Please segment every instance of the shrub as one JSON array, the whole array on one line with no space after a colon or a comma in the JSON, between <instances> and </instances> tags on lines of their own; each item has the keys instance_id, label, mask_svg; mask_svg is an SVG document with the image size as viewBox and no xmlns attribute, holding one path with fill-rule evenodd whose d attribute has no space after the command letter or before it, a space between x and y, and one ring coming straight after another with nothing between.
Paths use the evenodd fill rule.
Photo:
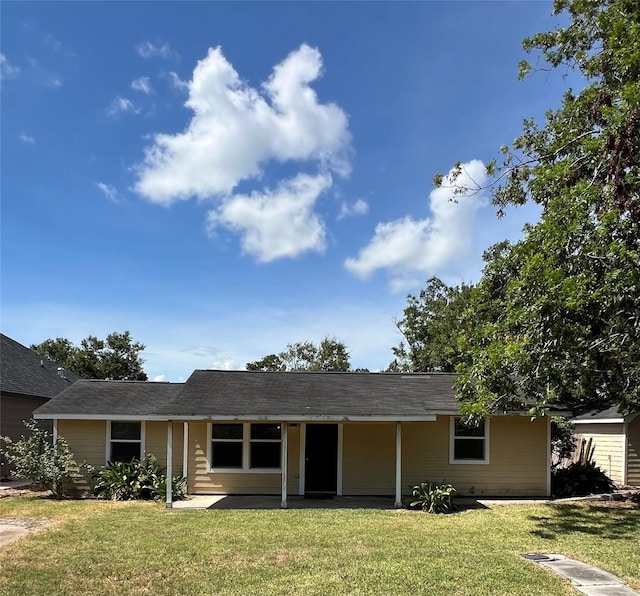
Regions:
<instances>
[{"instance_id":1,"label":"shrub","mask_svg":"<svg viewBox=\"0 0 640 596\"><path fill-rule=\"evenodd\" d=\"M172 479L172 490L173 500L182 500L187 498L187 479L182 476L174 476ZM159 480L154 486L155 498L162 500L166 499L167 480L165 476L160 476Z\"/></svg>"},{"instance_id":2,"label":"shrub","mask_svg":"<svg viewBox=\"0 0 640 596\"><path fill-rule=\"evenodd\" d=\"M584 496L590 494L606 493L614 490L615 486L612 480L598 467L591 461L584 462L575 462L564 468L557 468L552 471L552 494L557 497Z\"/></svg>"},{"instance_id":3,"label":"shrub","mask_svg":"<svg viewBox=\"0 0 640 596\"><path fill-rule=\"evenodd\" d=\"M449 513L454 510L454 506L452 502L452 497L458 491L450 484L439 484L428 482L424 482L413 487L412 492L414 499L410 504L410 507L421 507L422 510L429 513Z\"/></svg>"},{"instance_id":4,"label":"shrub","mask_svg":"<svg viewBox=\"0 0 640 596\"><path fill-rule=\"evenodd\" d=\"M14 476L19 479L23 479L38 483L44 488L52 491L56 498L63 498L72 484L72 480L75 475L76 464L67 443L63 437L58 436L55 443L49 431L40 428L35 420L24 421L25 426L31 432L29 436L22 436L20 440L14 441L8 437L1 437L5 444L4 451L8 460L12 462L15 468Z\"/></svg>"},{"instance_id":5,"label":"shrub","mask_svg":"<svg viewBox=\"0 0 640 596\"><path fill-rule=\"evenodd\" d=\"M93 473L96 483L94 487L94 494L100 497L118 500L166 498L166 477L162 474L155 455L147 454L141 461L134 459L129 462L112 462L107 466ZM186 497L186 479L177 475L172 482L172 490L173 498L178 500Z\"/></svg>"}]
</instances>

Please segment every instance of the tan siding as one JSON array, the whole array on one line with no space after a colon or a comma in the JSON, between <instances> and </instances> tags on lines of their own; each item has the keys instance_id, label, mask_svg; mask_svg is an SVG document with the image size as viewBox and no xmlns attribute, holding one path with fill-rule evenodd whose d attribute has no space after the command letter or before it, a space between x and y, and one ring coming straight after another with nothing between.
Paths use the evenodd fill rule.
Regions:
<instances>
[{"instance_id":1,"label":"tan siding","mask_svg":"<svg viewBox=\"0 0 640 596\"><path fill-rule=\"evenodd\" d=\"M622 471L623 465L623 424L575 424L575 432L579 437L588 441L591 437L594 448L593 459L598 467L603 471L615 482L619 484L623 482L623 475Z\"/></svg>"},{"instance_id":2,"label":"tan siding","mask_svg":"<svg viewBox=\"0 0 640 596\"><path fill-rule=\"evenodd\" d=\"M189 422L188 471L188 485L190 494L281 494L281 473L262 473L248 472L218 473L209 472L208 467L207 455L209 436L206 422ZM299 426L289 428L288 437L288 477L287 490L289 494L297 494L299 477L299 457L300 443Z\"/></svg>"},{"instance_id":3,"label":"tan siding","mask_svg":"<svg viewBox=\"0 0 640 596\"><path fill-rule=\"evenodd\" d=\"M160 467L166 468L167 458L167 422L146 422L145 439L145 453L152 454L156 457ZM173 422L173 456L172 460L173 470L173 476L182 474L183 460L183 422Z\"/></svg>"},{"instance_id":4,"label":"tan siding","mask_svg":"<svg viewBox=\"0 0 640 596\"><path fill-rule=\"evenodd\" d=\"M343 436L343 495L390 495L395 493L395 443L396 423L355 423L344 425Z\"/></svg>"},{"instance_id":5,"label":"tan siding","mask_svg":"<svg viewBox=\"0 0 640 596\"><path fill-rule=\"evenodd\" d=\"M635 415L637 416L628 423L628 441L627 464L627 485L640 487L640 415Z\"/></svg>"},{"instance_id":6,"label":"tan siding","mask_svg":"<svg viewBox=\"0 0 640 596\"><path fill-rule=\"evenodd\" d=\"M525 496L544 496L547 489L547 419L531 420L527 417L493 417L490 421L490 464L449 464L449 436L450 424L449 417L439 416L436 422L426 423L406 423L402 425L403 475L403 492L422 481L449 482L455 487L460 495Z\"/></svg>"},{"instance_id":7,"label":"tan siding","mask_svg":"<svg viewBox=\"0 0 640 596\"><path fill-rule=\"evenodd\" d=\"M105 465L106 451L106 421L59 420L58 425L58 435L64 437L68 444L76 462L80 466L86 464L95 468L99 468ZM82 466L80 470L82 477L77 480L76 484L80 490L89 490L90 480L86 468Z\"/></svg>"}]
</instances>

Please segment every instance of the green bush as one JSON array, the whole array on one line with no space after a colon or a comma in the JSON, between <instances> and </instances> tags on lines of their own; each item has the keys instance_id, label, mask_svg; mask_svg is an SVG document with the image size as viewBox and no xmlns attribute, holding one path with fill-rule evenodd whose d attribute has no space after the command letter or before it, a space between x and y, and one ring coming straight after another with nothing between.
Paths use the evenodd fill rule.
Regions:
<instances>
[{"instance_id":1,"label":"green bush","mask_svg":"<svg viewBox=\"0 0 640 596\"><path fill-rule=\"evenodd\" d=\"M187 498L187 479L182 476L174 476L172 479L172 490L173 500L182 500ZM155 499L166 500L167 480L165 476L161 476L158 481L154 486Z\"/></svg>"},{"instance_id":2,"label":"green bush","mask_svg":"<svg viewBox=\"0 0 640 596\"><path fill-rule=\"evenodd\" d=\"M134 459L129 462L113 462L97 471L92 475L96 481L94 488L94 494L99 497L117 500L150 499L166 498L166 477L162 474L155 455L147 454L141 461ZM172 493L175 500L186 498L186 479L177 475L172 482Z\"/></svg>"},{"instance_id":3,"label":"green bush","mask_svg":"<svg viewBox=\"0 0 640 596\"><path fill-rule=\"evenodd\" d=\"M590 461L586 462L575 462L564 468L557 468L552 471L551 483L552 485L552 494L557 497L585 496L591 494L607 493L613 491L615 487L613 481L593 462Z\"/></svg>"},{"instance_id":4,"label":"green bush","mask_svg":"<svg viewBox=\"0 0 640 596\"><path fill-rule=\"evenodd\" d=\"M63 498L69 491L77 467L67 443L63 437L58 436L54 444L51 434L46 430L40 428L35 420L31 420L24 423L29 432L29 436L22 436L17 442L8 437L1 437L5 444L4 452L8 460L13 463L15 469L14 476L19 479L29 480L39 484L44 488L52 491L57 498Z\"/></svg>"},{"instance_id":5,"label":"green bush","mask_svg":"<svg viewBox=\"0 0 640 596\"><path fill-rule=\"evenodd\" d=\"M413 487L412 492L414 499L410 503L410 507L419 507L424 511L430 513L449 513L454 510L454 506L452 502L452 497L457 491L452 485L443 483L439 484L428 482L424 482Z\"/></svg>"}]
</instances>

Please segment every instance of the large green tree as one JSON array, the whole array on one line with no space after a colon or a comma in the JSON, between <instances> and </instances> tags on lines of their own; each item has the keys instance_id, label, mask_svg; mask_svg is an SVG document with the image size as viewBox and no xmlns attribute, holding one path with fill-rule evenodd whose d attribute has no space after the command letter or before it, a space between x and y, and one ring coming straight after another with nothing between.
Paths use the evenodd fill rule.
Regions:
<instances>
[{"instance_id":1,"label":"large green tree","mask_svg":"<svg viewBox=\"0 0 640 596\"><path fill-rule=\"evenodd\" d=\"M532 201L543 207L540 222L527 228L522 241L498 246L491 252L470 308L477 322L468 329L463 348L470 358L459 366L458 389L466 413L475 415L508 409L528 402L534 414L557 402L585 409L611 403L625 412L640 408L640 3L636 0L556 0L555 11L568 13L567 25L525 40L524 49L542 58L550 68L572 69L582 75L584 85L578 93L568 88L558 109L547 112L543 125L531 119L525 120L523 134L509 147L502 147L503 159L488 165L488 173L494 177L493 200L499 209ZM519 67L523 77L538 69L524 60ZM444 183L442 176L436 176L435 185ZM460 195L473 189L459 187Z\"/></svg>"},{"instance_id":2,"label":"large green tree","mask_svg":"<svg viewBox=\"0 0 640 596\"><path fill-rule=\"evenodd\" d=\"M88 336L82 340L80 346L76 346L72 342L65 338L48 339L39 344L30 347L40 354L54 360L61 366L76 373L85 378L119 380L134 380L147 381L147 376L143 369L144 361L139 354L146 348L142 343L133 340L128 330L122 333L112 332L103 341L94 336Z\"/></svg>"},{"instance_id":3,"label":"large green tree","mask_svg":"<svg viewBox=\"0 0 640 596\"><path fill-rule=\"evenodd\" d=\"M270 354L257 361L246 364L246 369L252 371L279 372L318 372L322 371L345 372L350 370L349 352L344 344L335 338L325 337L318 345L310 341L298 342L287 345L286 349L278 354Z\"/></svg>"},{"instance_id":4,"label":"large green tree","mask_svg":"<svg viewBox=\"0 0 640 596\"><path fill-rule=\"evenodd\" d=\"M463 358L460 348L459 337L462 331L463 315L469 302L472 287L465 284L458 286L449 286L435 276L426 281L426 287L421 290L418 296L411 295L407 296L407 305L403 312L403 317L395 323L405 339L396 347L392 348L395 358L388 368L389 372L423 372L432 371L453 372Z\"/></svg>"}]
</instances>

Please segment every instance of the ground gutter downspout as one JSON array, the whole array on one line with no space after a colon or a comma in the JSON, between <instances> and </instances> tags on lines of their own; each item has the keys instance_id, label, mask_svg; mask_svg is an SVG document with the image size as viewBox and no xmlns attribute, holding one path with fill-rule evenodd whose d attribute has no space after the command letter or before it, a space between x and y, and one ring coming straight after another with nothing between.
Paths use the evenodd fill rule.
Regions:
<instances>
[{"instance_id":1,"label":"ground gutter downspout","mask_svg":"<svg viewBox=\"0 0 640 596\"><path fill-rule=\"evenodd\" d=\"M166 477L166 509L173 509L172 496L172 470L173 448L173 427L172 422L170 419L167 423L167 454Z\"/></svg>"}]
</instances>

